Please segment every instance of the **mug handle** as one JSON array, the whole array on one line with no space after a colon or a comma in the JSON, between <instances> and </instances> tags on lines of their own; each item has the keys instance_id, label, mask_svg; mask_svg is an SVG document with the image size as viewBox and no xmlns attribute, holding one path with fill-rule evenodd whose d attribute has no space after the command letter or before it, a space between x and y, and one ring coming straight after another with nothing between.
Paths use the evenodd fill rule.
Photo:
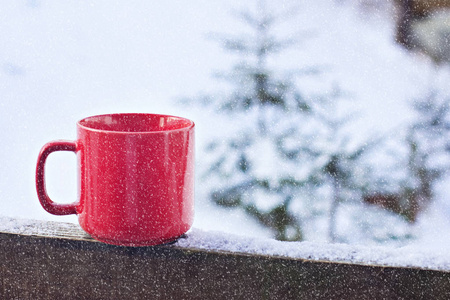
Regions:
<instances>
[{"instance_id":1,"label":"mug handle","mask_svg":"<svg viewBox=\"0 0 450 300\"><path fill-rule=\"evenodd\" d=\"M47 158L50 153L57 151L71 151L76 152L77 150L76 143L72 141L56 141L50 142L44 145L41 150L38 157L36 169L36 187L39 200L43 208L48 212L55 215L62 215L77 214L77 202L69 204L59 204L52 201L49 197L46 190L45 183L45 163Z\"/></svg>"}]
</instances>

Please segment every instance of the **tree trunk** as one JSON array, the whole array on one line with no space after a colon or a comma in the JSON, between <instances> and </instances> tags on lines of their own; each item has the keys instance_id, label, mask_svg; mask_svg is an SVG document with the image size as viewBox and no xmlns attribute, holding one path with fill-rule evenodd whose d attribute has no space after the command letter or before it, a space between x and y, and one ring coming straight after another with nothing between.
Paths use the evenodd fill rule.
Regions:
<instances>
[{"instance_id":1,"label":"tree trunk","mask_svg":"<svg viewBox=\"0 0 450 300\"><path fill-rule=\"evenodd\" d=\"M332 178L332 194L333 192L331 205L329 213L329 230L328 234L329 240L332 244L333 243L337 241L336 224L336 220L337 212L340 200L340 193L341 193L339 181L334 175Z\"/></svg>"}]
</instances>

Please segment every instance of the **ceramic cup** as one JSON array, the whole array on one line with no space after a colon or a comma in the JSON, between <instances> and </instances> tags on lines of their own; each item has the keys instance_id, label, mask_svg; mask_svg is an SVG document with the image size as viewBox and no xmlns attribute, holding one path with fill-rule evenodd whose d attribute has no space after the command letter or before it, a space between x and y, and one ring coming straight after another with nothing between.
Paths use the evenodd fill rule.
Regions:
<instances>
[{"instance_id":1,"label":"ceramic cup","mask_svg":"<svg viewBox=\"0 0 450 300\"><path fill-rule=\"evenodd\" d=\"M110 114L88 117L77 122L77 141L54 141L44 145L38 157L36 172L36 185L38 197L43 208L51 214L60 215L77 214L81 227L94 238L105 243L126 246L147 246L167 243L175 240L186 232L192 225L194 213L194 123L190 120L174 116L150 114ZM79 182L79 201L71 204L59 204L52 201L47 194L45 187L45 163L48 155L55 151L72 151L77 153Z\"/></svg>"}]
</instances>

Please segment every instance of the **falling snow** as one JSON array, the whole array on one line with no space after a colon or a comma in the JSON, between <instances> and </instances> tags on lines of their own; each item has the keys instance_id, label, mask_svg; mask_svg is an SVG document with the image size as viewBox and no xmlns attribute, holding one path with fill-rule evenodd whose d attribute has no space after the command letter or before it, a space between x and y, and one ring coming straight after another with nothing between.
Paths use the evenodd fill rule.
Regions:
<instances>
[{"instance_id":1,"label":"falling snow","mask_svg":"<svg viewBox=\"0 0 450 300\"><path fill-rule=\"evenodd\" d=\"M197 164L199 172L203 170L204 146L211 137L228 134L237 128L213 113L182 107L173 100L179 97L216 89L217 83L210 75L214 70L227 67L233 59L227 56L204 36L209 32L235 31L240 30L228 12L240 1L207 2L193 1L175 6L168 2L149 5L145 0L134 5L103 2L87 3L76 1L61 2L41 1L13 1L2 4L0 72L0 123L3 146L0 151L4 159L0 176L1 214L16 217L77 223L76 217L55 217L45 213L38 203L34 187L34 167L39 149L46 142L57 139L75 139L75 121L90 115L115 112L151 112L185 116L197 123ZM375 131L381 135L392 137L412 119L411 99L428 91L430 86L448 93L449 68L438 68L426 57L409 53L393 41L395 21L387 8L373 13L361 11L355 1L335 1L317 0L302 7L297 27L318 34L295 53L299 62L312 61L331 70L322 79L320 85L305 78L300 88L313 92L337 81L357 100L353 105L362 113L354 125L355 135L363 138L366 133ZM176 246L311 259L403 266L418 266L426 268L450 270L450 192L447 178L437 187L436 200L412 228L417 238L399 248L359 245L327 244L320 240L287 243L266 239L272 235L241 213L218 208L208 201L202 178L198 178L196 189L196 220L186 239L180 239ZM70 153L49 159L48 186L51 197L58 202L76 202L76 159ZM25 220L3 224L25 234L29 226ZM382 155L379 159L381 165L389 159ZM296 64L291 59L283 62L287 65Z\"/></svg>"}]
</instances>

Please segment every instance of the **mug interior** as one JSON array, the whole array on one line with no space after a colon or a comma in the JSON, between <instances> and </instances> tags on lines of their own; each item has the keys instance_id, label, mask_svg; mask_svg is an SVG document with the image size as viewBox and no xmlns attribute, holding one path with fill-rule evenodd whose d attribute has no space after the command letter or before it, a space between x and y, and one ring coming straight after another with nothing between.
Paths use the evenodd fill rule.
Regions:
<instances>
[{"instance_id":1,"label":"mug interior","mask_svg":"<svg viewBox=\"0 0 450 300\"><path fill-rule=\"evenodd\" d=\"M103 131L124 132L155 132L175 130L191 127L194 123L187 119L173 116L152 114L132 113L128 114L111 114L88 117L78 122L79 125L86 128Z\"/></svg>"}]
</instances>

